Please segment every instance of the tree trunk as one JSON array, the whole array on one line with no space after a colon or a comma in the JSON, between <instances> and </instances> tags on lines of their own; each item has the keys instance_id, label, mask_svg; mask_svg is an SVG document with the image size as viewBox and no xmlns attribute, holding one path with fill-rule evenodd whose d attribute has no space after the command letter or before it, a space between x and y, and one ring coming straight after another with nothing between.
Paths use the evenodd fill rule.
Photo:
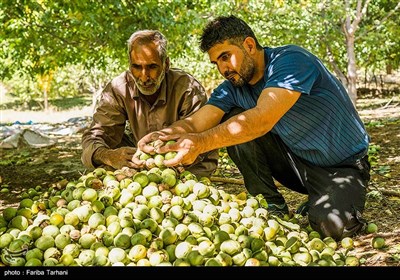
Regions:
<instances>
[{"instance_id":1,"label":"tree trunk","mask_svg":"<svg viewBox=\"0 0 400 280\"><path fill-rule=\"evenodd\" d=\"M48 96L47 87L45 87L43 91L44 105L44 111L47 112L49 108L48 107Z\"/></svg>"},{"instance_id":2,"label":"tree trunk","mask_svg":"<svg viewBox=\"0 0 400 280\"><path fill-rule=\"evenodd\" d=\"M392 65L390 61L388 61L386 65L386 74L390 75L391 73L392 75L393 71Z\"/></svg>"},{"instance_id":3,"label":"tree trunk","mask_svg":"<svg viewBox=\"0 0 400 280\"><path fill-rule=\"evenodd\" d=\"M355 13L351 8L350 1L346 0L345 2L346 12L346 17L342 26L342 28L345 34L348 64L347 71L348 69L347 77L348 83L347 90L348 88L348 93L354 105L356 104L357 98L357 71L356 59L354 50L355 38L355 34L363 17L366 13L370 0L365 0L364 4L362 0L358 0L356 5L356 9Z\"/></svg>"},{"instance_id":4,"label":"tree trunk","mask_svg":"<svg viewBox=\"0 0 400 280\"><path fill-rule=\"evenodd\" d=\"M357 68L355 55L354 48L354 35L348 35L350 36L346 36L346 44L348 60L348 66L347 70L348 72L347 77L348 85L347 83L348 93L355 106L357 99Z\"/></svg>"}]
</instances>

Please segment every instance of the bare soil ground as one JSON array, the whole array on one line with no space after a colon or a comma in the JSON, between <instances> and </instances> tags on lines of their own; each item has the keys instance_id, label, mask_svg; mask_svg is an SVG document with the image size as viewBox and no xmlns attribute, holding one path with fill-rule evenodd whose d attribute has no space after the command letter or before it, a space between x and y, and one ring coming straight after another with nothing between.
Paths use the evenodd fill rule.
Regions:
<instances>
[{"instance_id":1,"label":"bare soil ground","mask_svg":"<svg viewBox=\"0 0 400 280\"><path fill-rule=\"evenodd\" d=\"M400 97L385 99L363 99L358 101L358 109L366 125L371 138L371 146L376 152L369 155L372 165L371 182L368 188L368 194L364 217L367 221L377 223L379 230L376 234L366 234L362 233L354 238L356 254L362 261L362 266L400 266L400 107ZM11 191L7 193L0 193L0 211L8 206L16 206L20 200L19 194L28 189L39 185L46 188L68 181L74 181L87 172L80 161L81 147L80 148L81 132L70 135L57 137L57 143L51 147L39 148L24 147L17 149L0 149L0 187L8 187ZM245 190L242 181L242 177L236 168L228 163L222 161L213 181L217 187L232 193L239 193ZM25 121L32 119L32 112L2 111L2 122ZM279 187L285 197L292 211L307 198L289 190L284 187ZM371 244L372 236L381 235L386 239L386 246L379 250L372 248ZM44 122L62 122L66 120L65 114L55 112L48 116L42 116ZM73 114L76 118L80 114L90 112L90 110L80 110Z\"/></svg>"}]
</instances>

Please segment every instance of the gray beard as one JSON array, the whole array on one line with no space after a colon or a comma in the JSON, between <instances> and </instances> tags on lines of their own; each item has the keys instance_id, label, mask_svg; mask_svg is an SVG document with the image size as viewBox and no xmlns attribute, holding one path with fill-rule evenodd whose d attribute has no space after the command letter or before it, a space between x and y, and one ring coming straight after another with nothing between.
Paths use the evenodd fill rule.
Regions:
<instances>
[{"instance_id":1,"label":"gray beard","mask_svg":"<svg viewBox=\"0 0 400 280\"><path fill-rule=\"evenodd\" d=\"M153 87L150 89L145 88L141 85L139 80L134 78L135 83L139 91L144 95L152 95L157 92L161 85L161 84L165 77L165 68L157 79L156 79L154 87Z\"/></svg>"}]
</instances>

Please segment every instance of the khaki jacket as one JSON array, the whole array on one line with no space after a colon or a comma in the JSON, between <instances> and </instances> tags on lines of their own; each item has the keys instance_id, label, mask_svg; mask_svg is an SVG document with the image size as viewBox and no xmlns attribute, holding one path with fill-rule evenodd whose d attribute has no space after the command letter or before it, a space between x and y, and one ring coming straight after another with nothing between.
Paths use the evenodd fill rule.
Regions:
<instances>
[{"instance_id":1,"label":"khaki jacket","mask_svg":"<svg viewBox=\"0 0 400 280\"><path fill-rule=\"evenodd\" d=\"M90 127L82 135L82 162L87 168L92 169L96 167L91 158L98 147L115 148L128 145L133 146L145 135L150 132L160 130L171 125L175 121L186 118L206 103L207 95L202 85L191 75L179 69L172 68L165 74L165 78L161 85L161 92L152 106L144 99L138 91L130 71L125 71L108 83L102 92L97 104ZM216 168L218 161L218 151L213 151L199 157L198 161L203 160L192 165L186 169L199 176L209 177Z\"/></svg>"}]
</instances>

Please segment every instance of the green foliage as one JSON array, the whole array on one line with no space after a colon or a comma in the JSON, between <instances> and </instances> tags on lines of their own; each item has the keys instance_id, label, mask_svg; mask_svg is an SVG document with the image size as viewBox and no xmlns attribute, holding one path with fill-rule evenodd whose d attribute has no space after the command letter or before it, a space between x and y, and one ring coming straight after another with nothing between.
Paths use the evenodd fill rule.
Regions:
<instances>
[{"instance_id":1,"label":"green foliage","mask_svg":"<svg viewBox=\"0 0 400 280\"><path fill-rule=\"evenodd\" d=\"M383 127L384 125L385 124L378 120L373 120L371 121L367 123L366 122L366 127L370 127L368 128L375 127Z\"/></svg>"},{"instance_id":2,"label":"green foliage","mask_svg":"<svg viewBox=\"0 0 400 280\"><path fill-rule=\"evenodd\" d=\"M379 166L376 171L379 174L384 175L388 175L390 176L391 167L389 166Z\"/></svg>"},{"instance_id":3,"label":"green foliage","mask_svg":"<svg viewBox=\"0 0 400 280\"><path fill-rule=\"evenodd\" d=\"M379 152L381 147L379 145L371 144L370 143L368 150L368 159L371 165L371 167L374 167L378 165L379 156Z\"/></svg>"},{"instance_id":4,"label":"green foliage","mask_svg":"<svg viewBox=\"0 0 400 280\"><path fill-rule=\"evenodd\" d=\"M32 161L31 153L25 150L23 150L21 151L14 152L6 155L0 160L0 166L10 166L14 165L17 166L22 165L28 162Z\"/></svg>"},{"instance_id":5,"label":"green foliage","mask_svg":"<svg viewBox=\"0 0 400 280\"><path fill-rule=\"evenodd\" d=\"M85 106L90 106L92 103L92 97L87 94L83 94L83 95L72 97L65 97L54 99L53 98L50 102L51 105L59 110L66 110L76 108L81 108Z\"/></svg>"},{"instance_id":6,"label":"green foliage","mask_svg":"<svg viewBox=\"0 0 400 280\"><path fill-rule=\"evenodd\" d=\"M382 201L384 198L383 194L379 191L377 190L373 190L369 192L366 195L367 199L370 200Z\"/></svg>"},{"instance_id":7,"label":"green foliage","mask_svg":"<svg viewBox=\"0 0 400 280\"><path fill-rule=\"evenodd\" d=\"M71 97L78 96L84 93L95 93L98 88L104 87L107 82L116 75L123 71L117 63L108 58L106 58L107 62L103 69L96 66L86 69L82 64L74 65L66 65L65 67L58 69L53 75L54 77L51 84L52 92L52 97L56 98L59 97Z\"/></svg>"},{"instance_id":8,"label":"green foliage","mask_svg":"<svg viewBox=\"0 0 400 280\"><path fill-rule=\"evenodd\" d=\"M389 65L394 69L398 68L400 64L400 31L398 27L400 24L400 19L399 14L400 4L398 1L382 0L378 0L369 6L368 15L363 22L362 29L359 35L360 40L358 42L360 45L358 58L364 66L377 70L381 69Z\"/></svg>"},{"instance_id":9,"label":"green foliage","mask_svg":"<svg viewBox=\"0 0 400 280\"><path fill-rule=\"evenodd\" d=\"M357 1L351 1L347 9L341 0L320 1L232 0L213 1L205 0L143 0L139 1L123 0L70 0L66 1L46 0L25 1L21 0L3 0L0 4L0 78L22 100L40 99L43 94L43 78L52 79L50 89L46 92L50 99L66 96L77 96L83 91L95 92L117 73L127 68L128 63L126 43L131 33L139 29L160 29L169 39L169 51L173 66L183 68L197 77L210 92L223 78L209 62L206 54L201 53L198 47L198 39L204 25L211 19L221 15L235 14L248 22L253 29L263 45L272 47L284 44L297 44L307 48L320 57L327 63L345 73L347 69L347 52L344 33L342 26L347 16L354 21ZM367 15L363 17L356 34L355 52L359 68L368 68L373 71L383 69L389 64L393 69L399 68L400 54L399 7L397 1L383 0L377 0L369 2Z\"/></svg>"},{"instance_id":10,"label":"green foliage","mask_svg":"<svg viewBox=\"0 0 400 280\"><path fill-rule=\"evenodd\" d=\"M41 95L37 81L29 75L24 71L18 71L9 79L4 81L11 90L9 92L11 96L18 97L20 103L29 103L34 100L40 97Z\"/></svg>"}]
</instances>

